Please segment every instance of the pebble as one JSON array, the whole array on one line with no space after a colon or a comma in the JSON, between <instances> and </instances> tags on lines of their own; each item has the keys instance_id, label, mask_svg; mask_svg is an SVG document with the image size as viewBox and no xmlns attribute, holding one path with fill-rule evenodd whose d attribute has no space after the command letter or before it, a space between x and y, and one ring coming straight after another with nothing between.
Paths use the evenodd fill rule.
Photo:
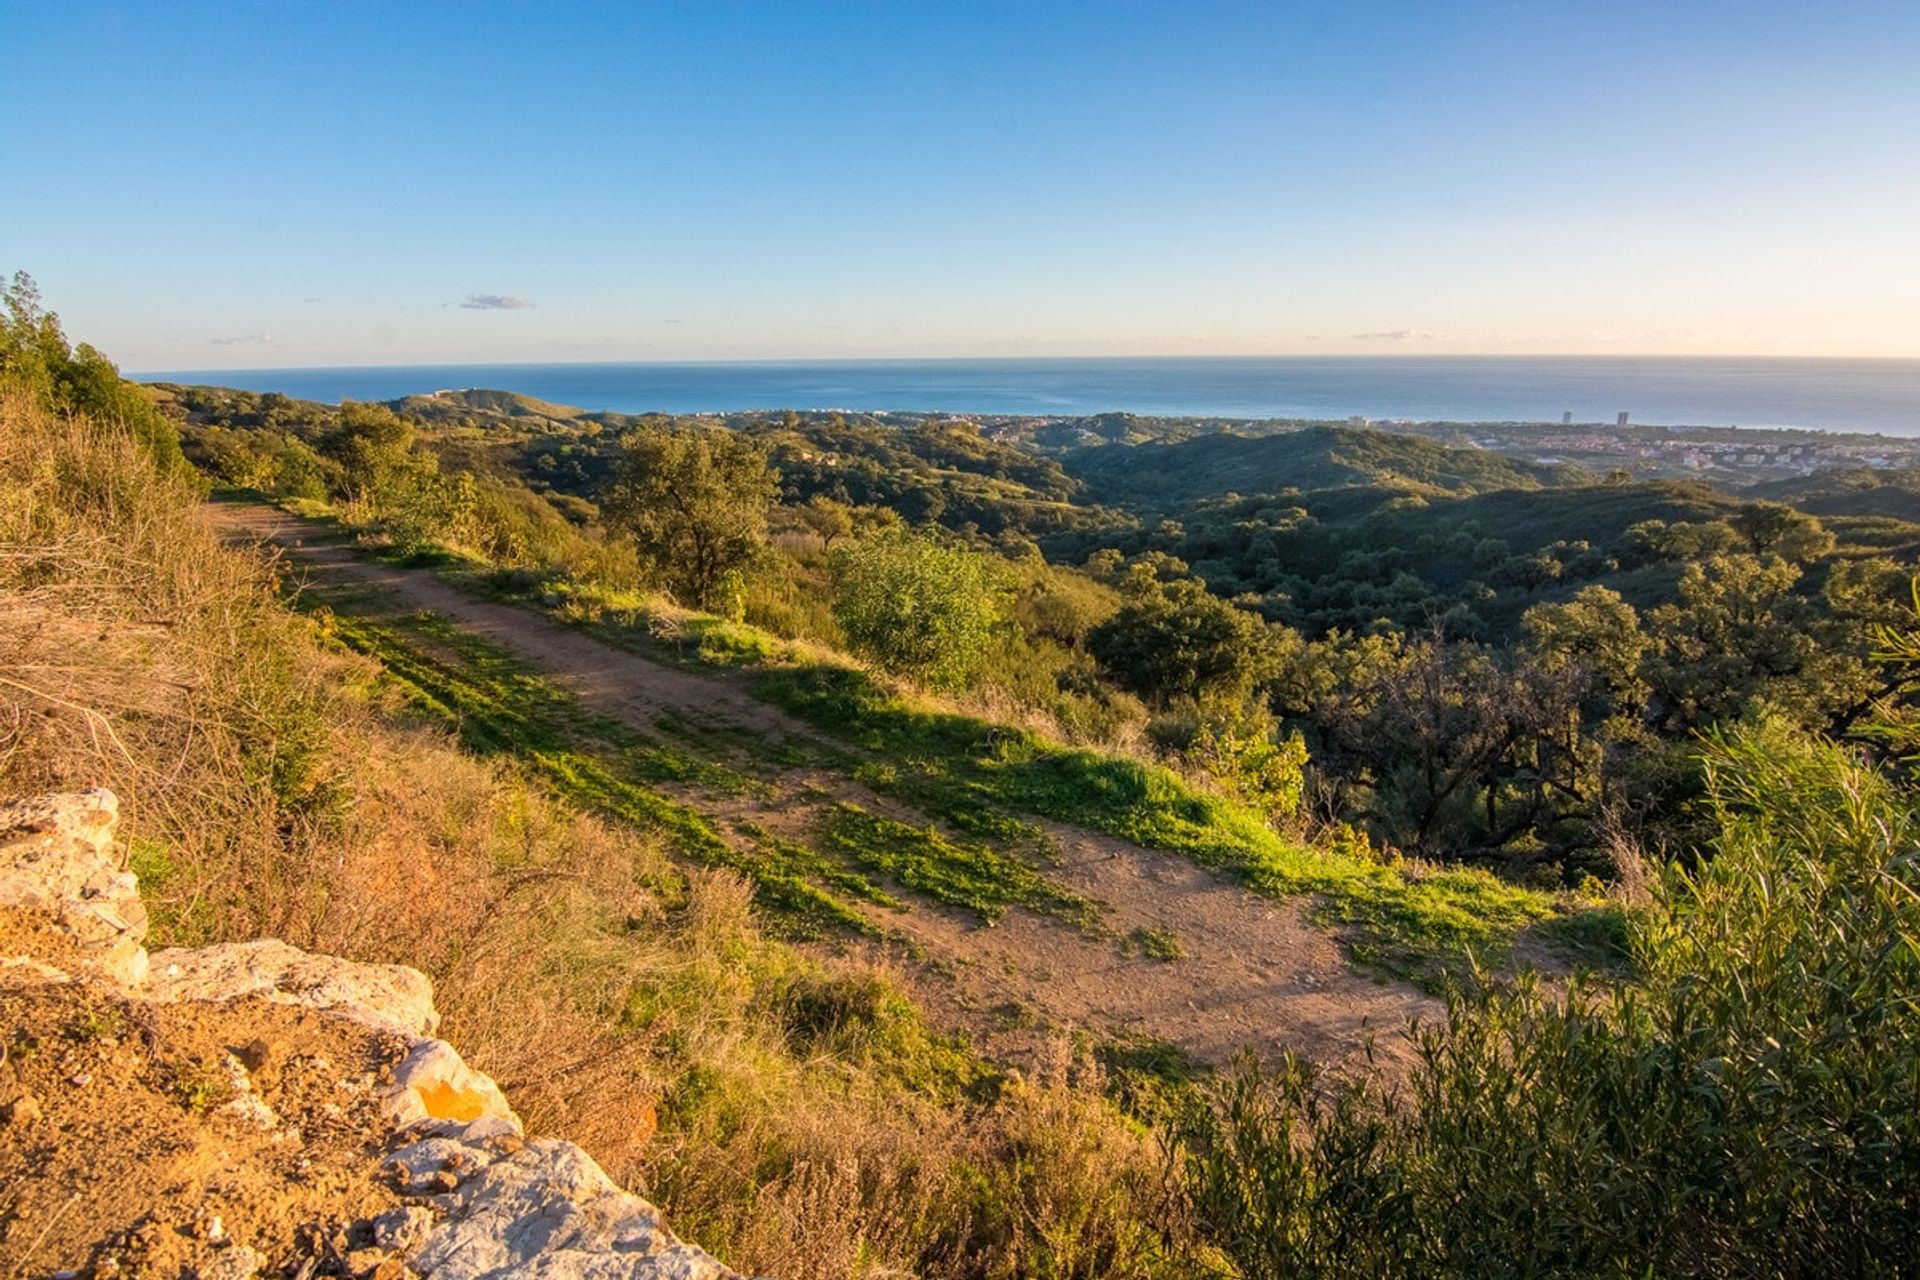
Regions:
<instances>
[{"instance_id":1,"label":"pebble","mask_svg":"<svg viewBox=\"0 0 1920 1280\"><path fill-rule=\"evenodd\" d=\"M91 1074L86 1072L80 1072L68 1078L68 1082L72 1087L83 1088L91 1084L93 1078Z\"/></svg>"},{"instance_id":2,"label":"pebble","mask_svg":"<svg viewBox=\"0 0 1920 1280\"><path fill-rule=\"evenodd\" d=\"M24 1125L32 1123L42 1118L43 1112L37 1100L31 1094L23 1094L0 1110L0 1118L10 1125Z\"/></svg>"},{"instance_id":3,"label":"pebble","mask_svg":"<svg viewBox=\"0 0 1920 1280\"><path fill-rule=\"evenodd\" d=\"M263 1256L244 1244L218 1251L207 1261L193 1270L197 1280L252 1280L264 1263Z\"/></svg>"},{"instance_id":4,"label":"pebble","mask_svg":"<svg viewBox=\"0 0 1920 1280\"><path fill-rule=\"evenodd\" d=\"M272 1107L252 1093L241 1093L219 1108L220 1113L246 1125L263 1130L271 1130L278 1125L279 1119Z\"/></svg>"}]
</instances>

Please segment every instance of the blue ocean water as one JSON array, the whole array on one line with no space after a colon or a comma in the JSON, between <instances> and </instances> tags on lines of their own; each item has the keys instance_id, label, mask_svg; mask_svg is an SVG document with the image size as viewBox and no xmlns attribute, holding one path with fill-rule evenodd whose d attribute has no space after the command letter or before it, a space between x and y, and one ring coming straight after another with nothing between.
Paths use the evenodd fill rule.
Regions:
<instances>
[{"instance_id":1,"label":"blue ocean water","mask_svg":"<svg viewBox=\"0 0 1920 1280\"><path fill-rule=\"evenodd\" d=\"M1081 358L380 366L137 374L146 380L224 385L315 400L383 400L444 389L497 388L592 410L681 413L757 409L923 410L990 414L1073 415L1122 410L1143 415L1254 418L1402 418L1425 421L1541 421L1612 422L1624 410L1636 424L1800 427L1920 436L1920 360L1580 357L1225 357L1221 358Z\"/></svg>"}]
</instances>

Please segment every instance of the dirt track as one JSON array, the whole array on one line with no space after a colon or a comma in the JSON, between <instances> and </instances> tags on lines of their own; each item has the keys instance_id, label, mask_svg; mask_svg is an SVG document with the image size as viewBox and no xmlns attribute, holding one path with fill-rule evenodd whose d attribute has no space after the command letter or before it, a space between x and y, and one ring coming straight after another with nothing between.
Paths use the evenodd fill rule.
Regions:
<instances>
[{"instance_id":1,"label":"dirt track","mask_svg":"<svg viewBox=\"0 0 1920 1280\"><path fill-rule=\"evenodd\" d=\"M911 941L921 957L898 962L902 971L933 1007L990 1039L1031 1039L1034 1024L1083 1028L1098 1037L1147 1036L1174 1043L1199 1060L1218 1063L1245 1044L1269 1053L1290 1050L1338 1070L1363 1071L1368 1036L1382 1065L1404 1064L1410 1052L1402 1034L1410 1018L1437 1019L1439 1003L1412 988L1355 972L1328 935L1307 921L1305 904L1257 897L1179 858L1080 829L1046 823L1064 856L1048 875L1108 908L1104 923L1120 936L1145 928L1174 935L1185 953L1171 962L1125 954L1112 938L1091 936L1052 919L1014 909L992 928L922 900L905 913L880 912L875 920ZM395 568L363 558L326 526L267 507L223 503L208 506L208 517L230 540L278 547L317 588L375 589L406 609L427 609L499 647L576 694L588 709L647 730L664 715L709 728L800 738L816 737L812 729L757 699L729 677L679 670L604 644L524 609L473 598L422 569ZM799 768L774 778L766 793L716 802L676 790L675 797L727 820L747 819L777 833L799 835L824 799L845 799L924 824L926 819L837 775Z\"/></svg>"}]
</instances>

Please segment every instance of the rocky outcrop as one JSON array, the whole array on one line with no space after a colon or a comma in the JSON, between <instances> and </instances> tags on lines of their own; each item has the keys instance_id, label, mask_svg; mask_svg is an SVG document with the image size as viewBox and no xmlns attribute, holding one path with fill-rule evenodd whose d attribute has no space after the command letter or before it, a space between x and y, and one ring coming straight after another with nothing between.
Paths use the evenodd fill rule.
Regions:
<instances>
[{"instance_id":1,"label":"rocky outcrop","mask_svg":"<svg viewBox=\"0 0 1920 1280\"><path fill-rule=\"evenodd\" d=\"M52 956L17 958L57 966L63 961L131 987L141 982L147 974L147 955L143 947L148 918L132 873L121 869L112 852L112 833L118 817L118 801L110 791L98 790L17 801L0 807L0 906L25 913L52 934Z\"/></svg>"},{"instance_id":2,"label":"rocky outcrop","mask_svg":"<svg viewBox=\"0 0 1920 1280\"><path fill-rule=\"evenodd\" d=\"M425 975L401 966L358 964L267 940L145 953L146 916L133 875L120 867L111 842L119 808L110 792L92 791L0 805L0 911L11 913L0 951L0 987L40 983L101 984L120 998L155 1006L194 1006L212 1011L245 1000L298 1007L322 1018L345 1020L406 1046L388 1078L374 1083L389 1153L384 1169L402 1203L352 1227L359 1253L331 1254L331 1269L386 1280L412 1275L450 1280L733 1280L733 1274L701 1250L674 1237L652 1204L619 1188L585 1151L566 1141L525 1139L521 1122L495 1081L467 1065L450 1043L432 1037L439 1021ZM250 1090L244 1047L229 1059L223 1116L270 1130L279 1117ZM248 1280L270 1262L237 1241L213 1251L222 1280ZM7 1116L7 1123L30 1124L33 1117ZM301 1141L296 1130L274 1140Z\"/></svg>"}]
</instances>

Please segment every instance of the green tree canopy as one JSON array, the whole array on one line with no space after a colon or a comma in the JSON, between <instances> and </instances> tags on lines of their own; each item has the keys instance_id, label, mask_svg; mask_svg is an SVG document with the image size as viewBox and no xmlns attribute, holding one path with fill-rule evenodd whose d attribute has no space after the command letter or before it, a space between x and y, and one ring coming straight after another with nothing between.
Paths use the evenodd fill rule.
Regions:
<instances>
[{"instance_id":1,"label":"green tree canopy","mask_svg":"<svg viewBox=\"0 0 1920 1280\"><path fill-rule=\"evenodd\" d=\"M338 464L346 497L354 499L373 499L390 486L395 476L414 462L414 428L384 405L342 401L336 426L321 439L320 452Z\"/></svg>"},{"instance_id":2,"label":"green tree canopy","mask_svg":"<svg viewBox=\"0 0 1920 1280\"><path fill-rule=\"evenodd\" d=\"M16 272L0 293L0 383L18 387L39 402L58 409L88 414L99 420L123 425L165 469L186 467L174 426L161 415L146 390L121 378L115 365L89 343L71 348L56 315L44 308L37 285L26 272Z\"/></svg>"},{"instance_id":3,"label":"green tree canopy","mask_svg":"<svg viewBox=\"0 0 1920 1280\"><path fill-rule=\"evenodd\" d=\"M681 429L647 426L626 435L603 506L610 523L630 535L643 566L680 602L706 609L716 605L726 575L744 570L766 548L768 515L779 494L778 478L759 443L731 431L705 428Z\"/></svg>"},{"instance_id":4,"label":"green tree canopy","mask_svg":"<svg viewBox=\"0 0 1920 1280\"><path fill-rule=\"evenodd\" d=\"M1088 634L1088 649L1105 672L1125 689L1161 706L1175 699L1240 701L1275 672L1278 652L1277 638L1264 619L1210 593L1202 582L1186 576L1163 581L1164 561L1136 564L1123 586L1127 598L1118 611Z\"/></svg>"}]
</instances>

